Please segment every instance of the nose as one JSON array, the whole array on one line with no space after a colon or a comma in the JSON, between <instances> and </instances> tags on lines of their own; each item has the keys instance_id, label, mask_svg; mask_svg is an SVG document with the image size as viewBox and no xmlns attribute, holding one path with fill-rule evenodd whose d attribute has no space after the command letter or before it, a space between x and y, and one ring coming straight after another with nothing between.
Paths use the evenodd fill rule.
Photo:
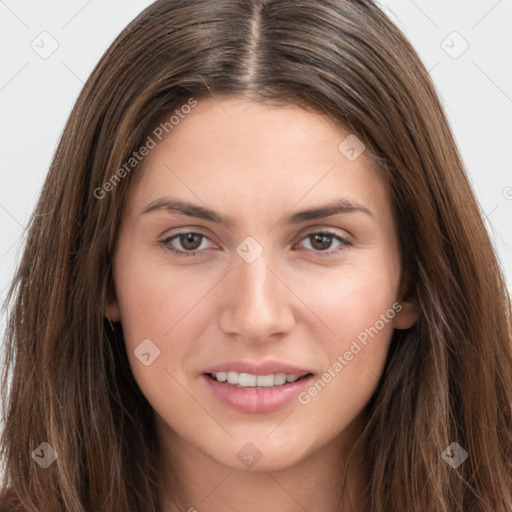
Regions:
<instances>
[{"instance_id":1,"label":"nose","mask_svg":"<svg viewBox=\"0 0 512 512\"><path fill-rule=\"evenodd\" d=\"M275 266L265 255L265 250L254 262L248 263L236 255L234 259L234 267L223 284L221 304L220 327L227 334L234 338L242 339L248 342L259 343L275 340L285 335L291 331L295 322L292 303L294 294L287 286L284 281L271 266Z\"/></svg>"}]
</instances>

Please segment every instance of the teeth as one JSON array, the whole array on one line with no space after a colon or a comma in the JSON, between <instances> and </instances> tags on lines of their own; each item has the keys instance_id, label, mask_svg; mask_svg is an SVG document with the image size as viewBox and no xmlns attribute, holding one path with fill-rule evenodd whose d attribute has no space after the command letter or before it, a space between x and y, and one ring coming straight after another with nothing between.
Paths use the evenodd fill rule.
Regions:
<instances>
[{"instance_id":1,"label":"teeth","mask_svg":"<svg viewBox=\"0 0 512 512\"><path fill-rule=\"evenodd\" d=\"M286 383L292 383L296 381L301 377L300 375L280 373L261 376L247 373L241 373L231 371L227 372L219 372L211 374L212 377L219 382L223 382L240 387L271 387L284 385Z\"/></svg>"},{"instance_id":2,"label":"teeth","mask_svg":"<svg viewBox=\"0 0 512 512\"><path fill-rule=\"evenodd\" d=\"M216 380L218 380L219 382L223 382L227 380L228 376L229 375L225 372L219 372L215 374L214 373Z\"/></svg>"},{"instance_id":3,"label":"teeth","mask_svg":"<svg viewBox=\"0 0 512 512\"><path fill-rule=\"evenodd\" d=\"M240 373L238 377L238 385L242 387L252 387L256 386L257 376L255 375L250 374L246 373Z\"/></svg>"},{"instance_id":4,"label":"teeth","mask_svg":"<svg viewBox=\"0 0 512 512\"><path fill-rule=\"evenodd\" d=\"M282 373L279 373L274 375L274 385L278 386L281 385L285 384L287 380L286 379L286 374Z\"/></svg>"},{"instance_id":5,"label":"teeth","mask_svg":"<svg viewBox=\"0 0 512 512\"><path fill-rule=\"evenodd\" d=\"M256 383L258 387L270 387L274 386L274 376L272 375L267 375L265 376L257 376L256 379Z\"/></svg>"}]
</instances>

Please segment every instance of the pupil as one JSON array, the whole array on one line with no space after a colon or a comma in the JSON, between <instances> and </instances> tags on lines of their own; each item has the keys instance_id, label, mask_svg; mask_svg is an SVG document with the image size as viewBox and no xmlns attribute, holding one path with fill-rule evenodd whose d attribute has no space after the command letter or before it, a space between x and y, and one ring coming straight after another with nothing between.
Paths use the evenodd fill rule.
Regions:
<instances>
[{"instance_id":1,"label":"pupil","mask_svg":"<svg viewBox=\"0 0 512 512\"><path fill-rule=\"evenodd\" d=\"M200 243L197 243L201 236L193 233L186 233L188 234L180 235L180 241L183 247L190 250L193 250L200 246ZM194 241L195 238L195 243Z\"/></svg>"},{"instance_id":2,"label":"pupil","mask_svg":"<svg viewBox=\"0 0 512 512\"><path fill-rule=\"evenodd\" d=\"M329 248L332 238L331 236L323 234L316 234L318 235L313 235L313 246L314 246L318 249L325 249ZM320 244L320 248L316 246L317 242L321 243Z\"/></svg>"}]
</instances>

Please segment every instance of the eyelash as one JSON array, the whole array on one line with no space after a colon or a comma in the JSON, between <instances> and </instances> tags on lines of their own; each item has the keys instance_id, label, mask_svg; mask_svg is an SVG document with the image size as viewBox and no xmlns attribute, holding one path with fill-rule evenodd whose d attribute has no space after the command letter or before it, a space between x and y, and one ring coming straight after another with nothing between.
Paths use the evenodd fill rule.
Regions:
<instances>
[{"instance_id":1,"label":"eyelash","mask_svg":"<svg viewBox=\"0 0 512 512\"><path fill-rule=\"evenodd\" d=\"M341 248L329 251L321 251L312 249L308 249L322 256L329 256L335 253L339 252L352 245L352 242L345 238L329 230L323 230L321 231L312 231L306 234L300 241L300 242L313 235L326 235L331 238L338 240L341 244ZM169 246L170 242L181 235L192 234L201 236L203 238L209 238L200 233L189 231L184 231L182 232L173 234L173 235L166 238L160 242L166 249L179 256L183 256L187 257L194 256L203 251L202 250L190 251L179 251Z\"/></svg>"}]
</instances>

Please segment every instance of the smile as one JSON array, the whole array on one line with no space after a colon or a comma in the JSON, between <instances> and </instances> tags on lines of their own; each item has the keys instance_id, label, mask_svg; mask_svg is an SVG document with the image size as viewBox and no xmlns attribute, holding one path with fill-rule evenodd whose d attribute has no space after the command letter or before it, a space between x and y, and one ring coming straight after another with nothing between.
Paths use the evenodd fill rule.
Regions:
<instances>
[{"instance_id":1,"label":"smile","mask_svg":"<svg viewBox=\"0 0 512 512\"><path fill-rule=\"evenodd\" d=\"M202 374L202 380L206 385L207 394L218 403L240 412L247 413L268 413L279 410L292 403L296 403L296 399L299 393L304 391L314 377L311 372L299 373L286 373L282 372L274 373L258 374L246 372L228 371L211 371Z\"/></svg>"},{"instance_id":2,"label":"smile","mask_svg":"<svg viewBox=\"0 0 512 512\"><path fill-rule=\"evenodd\" d=\"M303 375L279 373L266 375L257 375L249 373L231 371L227 372L218 372L209 374L211 378L219 382L238 387L268 388L285 385L287 383L293 383L307 375Z\"/></svg>"}]
</instances>

